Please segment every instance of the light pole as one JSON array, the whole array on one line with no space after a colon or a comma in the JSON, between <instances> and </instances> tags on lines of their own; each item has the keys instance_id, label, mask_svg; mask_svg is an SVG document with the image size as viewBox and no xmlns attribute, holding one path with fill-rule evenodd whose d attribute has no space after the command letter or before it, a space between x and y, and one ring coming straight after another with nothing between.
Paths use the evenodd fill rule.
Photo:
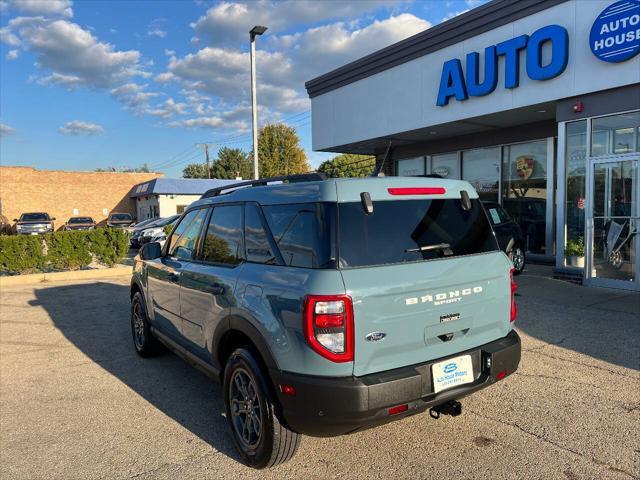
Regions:
<instances>
[{"instance_id":1,"label":"light pole","mask_svg":"<svg viewBox=\"0 0 640 480\"><path fill-rule=\"evenodd\" d=\"M253 146L254 175L254 179L259 179L258 162L258 136L257 115L256 82L255 53L255 41L256 37L263 34L268 28L264 26L254 26L250 31L250 51L251 73L252 114Z\"/></svg>"}]
</instances>

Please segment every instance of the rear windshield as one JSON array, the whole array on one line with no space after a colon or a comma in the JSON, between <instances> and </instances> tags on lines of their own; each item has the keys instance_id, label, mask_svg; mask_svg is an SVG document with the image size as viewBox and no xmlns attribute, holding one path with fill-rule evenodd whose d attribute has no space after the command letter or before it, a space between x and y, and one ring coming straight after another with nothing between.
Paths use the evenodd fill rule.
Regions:
<instances>
[{"instance_id":1,"label":"rear windshield","mask_svg":"<svg viewBox=\"0 0 640 480\"><path fill-rule=\"evenodd\" d=\"M367 215L360 203L346 203L338 205L339 219L339 241L340 267L345 268L421 261L482 253L498 250L497 244L488 220L479 200L471 200L471 210L465 211L459 199L445 199L443 200L419 200L385 201L374 202L372 215Z\"/></svg>"},{"instance_id":2,"label":"rear windshield","mask_svg":"<svg viewBox=\"0 0 640 480\"><path fill-rule=\"evenodd\" d=\"M20 220L23 221L49 221L49 215L46 213L26 213L21 215Z\"/></svg>"},{"instance_id":3,"label":"rear windshield","mask_svg":"<svg viewBox=\"0 0 640 480\"><path fill-rule=\"evenodd\" d=\"M119 214L112 214L111 216L111 220L120 221L131 221L132 219L131 215L129 214L121 213Z\"/></svg>"},{"instance_id":4,"label":"rear windshield","mask_svg":"<svg viewBox=\"0 0 640 480\"><path fill-rule=\"evenodd\" d=\"M68 222L69 224L80 223L93 223L93 219L90 217L71 217Z\"/></svg>"}]
</instances>

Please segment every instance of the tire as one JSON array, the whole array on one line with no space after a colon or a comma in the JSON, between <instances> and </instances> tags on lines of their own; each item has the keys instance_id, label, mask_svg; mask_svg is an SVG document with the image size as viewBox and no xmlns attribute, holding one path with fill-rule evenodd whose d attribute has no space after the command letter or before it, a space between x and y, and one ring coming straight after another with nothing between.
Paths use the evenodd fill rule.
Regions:
<instances>
[{"instance_id":1,"label":"tire","mask_svg":"<svg viewBox=\"0 0 640 480\"><path fill-rule=\"evenodd\" d=\"M524 251L521 246L515 246L510 252L509 256L514 266L515 271L514 272L515 275L519 275L524 271L526 263L526 256Z\"/></svg>"},{"instance_id":2,"label":"tire","mask_svg":"<svg viewBox=\"0 0 640 480\"><path fill-rule=\"evenodd\" d=\"M131 303L131 325L133 341L136 351L141 357L146 358L157 355L161 350L160 344L151 332L148 318L142 294L140 292L136 292L133 297Z\"/></svg>"},{"instance_id":3,"label":"tire","mask_svg":"<svg viewBox=\"0 0 640 480\"><path fill-rule=\"evenodd\" d=\"M238 348L231 355L226 365L224 377L224 393L226 416L236 448L247 465L256 469L269 468L286 462L291 459L297 450L301 440L301 435L288 429L279 421L270 382L257 355L250 348Z\"/></svg>"}]
</instances>

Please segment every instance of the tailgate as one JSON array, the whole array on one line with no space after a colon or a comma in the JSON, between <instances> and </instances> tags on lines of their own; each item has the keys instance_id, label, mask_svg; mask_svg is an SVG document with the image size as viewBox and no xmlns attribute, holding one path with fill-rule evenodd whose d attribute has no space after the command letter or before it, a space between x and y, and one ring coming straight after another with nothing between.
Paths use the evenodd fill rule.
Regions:
<instances>
[{"instance_id":1,"label":"tailgate","mask_svg":"<svg viewBox=\"0 0 640 480\"><path fill-rule=\"evenodd\" d=\"M341 270L346 290L353 300L355 333L355 352L354 375L359 376L419 363L455 354L505 336L512 328L509 320L510 302L510 264L503 252L490 252L481 254L422 262ZM369 335L380 332L385 336L380 340L381 335Z\"/></svg>"}]
</instances>

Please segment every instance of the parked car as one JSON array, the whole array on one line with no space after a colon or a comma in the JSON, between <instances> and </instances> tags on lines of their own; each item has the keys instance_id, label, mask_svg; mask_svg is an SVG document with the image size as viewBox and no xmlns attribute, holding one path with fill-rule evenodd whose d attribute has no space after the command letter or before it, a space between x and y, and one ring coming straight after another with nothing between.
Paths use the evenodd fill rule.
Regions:
<instances>
[{"instance_id":1,"label":"parked car","mask_svg":"<svg viewBox=\"0 0 640 480\"><path fill-rule=\"evenodd\" d=\"M167 235L166 233L167 227L173 225L180 216L179 214L161 219L151 224L141 232L140 241L141 245L152 242L158 242L163 244L166 239Z\"/></svg>"},{"instance_id":2,"label":"parked car","mask_svg":"<svg viewBox=\"0 0 640 480\"><path fill-rule=\"evenodd\" d=\"M107 221L107 226L114 228L127 228L131 227L135 223L130 213L121 213L115 212L110 214L109 215Z\"/></svg>"},{"instance_id":3,"label":"parked car","mask_svg":"<svg viewBox=\"0 0 640 480\"><path fill-rule=\"evenodd\" d=\"M27 234L34 235L53 232L54 230L54 222L55 218L50 217L48 213L44 212L30 212L26 213L22 213L18 219L14 219L15 224L15 230L17 234Z\"/></svg>"},{"instance_id":4,"label":"parked car","mask_svg":"<svg viewBox=\"0 0 640 480\"><path fill-rule=\"evenodd\" d=\"M164 227L173 223L180 215L174 215L166 218L156 218L151 222L145 224L140 228L138 224L134 229L131 237L130 242L132 248L139 248L143 243L147 243L151 241L162 241L166 238L166 234L164 232Z\"/></svg>"},{"instance_id":5,"label":"parked car","mask_svg":"<svg viewBox=\"0 0 640 480\"><path fill-rule=\"evenodd\" d=\"M153 217L155 218L146 219L134 225L131 233L130 244L130 248L140 248L141 245L140 240L141 235L143 230L155 222L159 220L160 217Z\"/></svg>"},{"instance_id":6,"label":"parked car","mask_svg":"<svg viewBox=\"0 0 640 480\"><path fill-rule=\"evenodd\" d=\"M546 200L538 198L521 197L519 198L507 198L503 199L503 207L520 227L522 232L525 245L527 251L538 253L545 253L546 210Z\"/></svg>"},{"instance_id":7,"label":"parked car","mask_svg":"<svg viewBox=\"0 0 640 480\"><path fill-rule=\"evenodd\" d=\"M85 216L77 216L75 217L71 217L65 224L62 229L67 231L74 230L92 230L95 228L96 224L93 218Z\"/></svg>"},{"instance_id":8,"label":"parked car","mask_svg":"<svg viewBox=\"0 0 640 480\"><path fill-rule=\"evenodd\" d=\"M500 248L508 255L512 262L515 270L514 273L517 275L523 272L526 262L524 239L520 227L506 211L505 209L496 202L485 201L484 204L498 241Z\"/></svg>"},{"instance_id":9,"label":"parked car","mask_svg":"<svg viewBox=\"0 0 640 480\"><path fill-rule=\"evenodd\" d=\"M267 185L265 179L233 185L239 189L213 189L186 209L163 247L154 241L143 246L135 260L131 289L131 323L134 347L141 357L151 357L164 345L223 383L226 418L236 447L247 464L255 468L270 467L289 460L297 449L302 435L333 436L349 433L428 410L433 417L461 414L460 398L496 383L517 371L521 349L519 336L513 329L516 311L511 261L499 248L477 193L468 182L428 178L391 177L323 180L319 174L288 177L289 183Z\"/></svg>"}]
</instances>

